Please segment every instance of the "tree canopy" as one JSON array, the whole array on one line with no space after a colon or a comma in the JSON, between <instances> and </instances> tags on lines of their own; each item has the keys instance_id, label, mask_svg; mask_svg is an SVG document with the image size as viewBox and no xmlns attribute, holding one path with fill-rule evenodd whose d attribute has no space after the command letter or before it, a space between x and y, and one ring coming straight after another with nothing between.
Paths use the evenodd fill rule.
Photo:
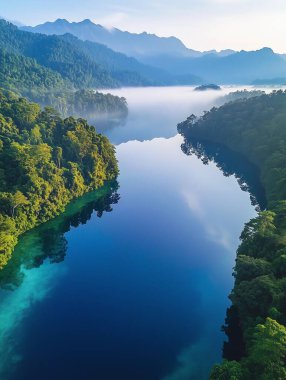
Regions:
<instances>
[{"instance_id":1,"label":"tree canopy","mask_svg":"<svg viewBox=\"0 0 286 380\"><path fill-rule=\"evenodd\" d=\"M229 102L218 108L214 108L199 118L193 115L177 127L187 141L194 141L198 144L205 145L209 142L222 145L244 156L258 168L262 185L264 186L267 200L267 209L259 212L258 216L246 223L240 237L241 243L237 251L236 265L234 269L235 285L230 296L233 305L228 312L227 324L224 328L229 338L225 346L225 358L229 360L213 368L211 379L269 380L281 380L286 378L286 229L286 171L285 167L286 157L286 92L276 91L268 95L262 94ZM239 356L234 347L244 346Z\"/></svg>"},{"instance_id":2,"label":"tree canopy","mask_svg":"<svg viewBox=\"0 0 286 380\"><path fill-rule=\"evenodd\" d=\"M96 133L95 129L83 119L77 119L70 117L63 119L59 116L58 112L49 107L42 111L39 105L18 97L10 92L0 92L0 267L4 266L10 256L17 241L17 236L27 230L53 217L62 211L69 201L84 194L85 192L99 188L107 180L115 179L118 174L118 168L114 148L105 136Z\"/></svg>"}]
</instances>

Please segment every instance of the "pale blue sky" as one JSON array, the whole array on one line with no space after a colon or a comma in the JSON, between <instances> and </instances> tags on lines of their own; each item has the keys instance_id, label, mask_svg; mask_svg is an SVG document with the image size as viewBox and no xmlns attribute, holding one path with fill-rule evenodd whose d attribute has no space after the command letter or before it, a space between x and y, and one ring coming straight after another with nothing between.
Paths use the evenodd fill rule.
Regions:
<instances>
[{"instance_id":1,"label":"pale blue sky","mask_svg":"<svg viewBox=\"0 0 286 380\"><path fill-rule=\"evenodd\" d=\"M250 50L268 46L279 52L286 52L286 0L280 0L146 0L142 1L130 0L25 0L1 0L0 15L11 20L17 20L25 24L34 25L48 20L52 21L58 18L65 18L71 21L79 21L88 17L95 22L134 32L140 32L145 31L163 36L175 35L181 39L188 47L201 50L216 48L220 49L229 48Z\"/></svg>"}]
</instances>

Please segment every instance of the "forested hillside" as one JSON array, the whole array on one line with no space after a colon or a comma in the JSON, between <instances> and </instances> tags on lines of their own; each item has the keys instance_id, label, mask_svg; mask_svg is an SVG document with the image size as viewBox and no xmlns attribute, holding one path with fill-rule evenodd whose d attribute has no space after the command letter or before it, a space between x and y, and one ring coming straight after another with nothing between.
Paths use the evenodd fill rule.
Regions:
<instances>
[{"instance_id":1,"label":"forested hillside","mask_svg":"<svg viewBox=\"0 0 286 380\"><path fill-rule=\"evenodd\" d=\"M113 87L118 85L117 81L105 70L81 51L77 49L70 44L55 36L48 36L21 31L13 25L3 20L0 20L0 47L11 53L23 55L27 57L35 59L41 65L47 67L61 74L63 78L68 79L76 88L93 87Z\"/></svg>"},{"instance_id":2,"label":"forested hillside","mask_svg":"<svg viewBox=\"0 0 286 380\"><path fill-rule=\"evenodd\" d=\"M173 75L163 70L142 64L135 59L114 51L103 45L94 42L86 41L82 41L71 35L57 36L55 35L49 36L42 34L28 32L20 30L15 26L9 23L4 20L0 20L0 47L6 51L13 54L35 59L37 63L56 72L71 83L74 87L79 89L86 88L109 88L123 86L170 85L184 83L192 84L201 82L202 80L196 76L188 74L187 76Z\"/></svg>"},{"instance_id":3,"label":"forested hillside","mask_svg":"<svg viewBox=\"0 0 286 380\"><path fill-rule=\"evenodd\" d=\"M241 153L259 168L261 181L265 189L267 200L267 209L246 224L241 236L241 243L238 249L236 264L234 271L235 285L230 297L232 305L228 312L225 329L229 339L224 348L224 357L229 360L214 367L211 377L214 380L265 380L286 378L286 297L286 183L286 92L278 91L268 95L262 95L248 99L243 99L228 103L219 108L214 108L199 119L192 115L184 122L178 125L178 129L186 140L202 146L209 141L224 145L233 150Z\"/></svg>"},{"instance_id":4,"label":"forested hillside","mask_svg":"<svg viewBox=\"0 0 286 380\"><path fill-rule=\"evenodd\" d=\"M61 93L56 97L53 100L51 104L65 117L70 115L87 119L91 123L96 123L100 120L105 119L111 122L116 120L121 121L127 117L128 113L128 108L126 99L123 97L115 96L109 93L105 94L91 90L77 90L79 91L71 92Z\"/></svg>"},{"instance_id":5,"label":"forested hillside","mask_svg":"<svg viewBox=\"0 0 286 380\"><path fill-rule=\"evenodd\" d=\"M83 51L91 58L104 67L109 70L113 77L121 83L128 86L147 85L165 85L188 84L197 84L203 82L202 78L194 75L174 75L162 69L143 64L136 59L115 51L103 45L89 41L83 41L76 37L70 34L66 34L59 37L75 46Z\"/></svg>"},{"instance_id":6,"label":"forested hillside","mask_svg":"<svg viewBox=\"0 0 286 380\"><path fill-rule=\"evenodd\" d=\"M118 170L114 149L106 137L96 133L93 127L89 126L85 120L70 117L63 120L52 108L46 108L43 112L38 104L28 102L25 98L19 98L11 92L0 92L0 268L8 261L17 242L17 237L25 231L52 218L63 210L69 201L103 185L104 181L116 178Z\"/></svg>"},{"instance_id":7,"label":"forested hillside","mask_svg":"<svg viewBox=\"0 0 286 380\"><path fill-rule=\"evenodd\" d=\"M13 54L35 59L38 64L57 72L65 79L69 81L75 88L90 88L117 87L121 85L146 85L152 83L136 71L136 66L140 67L139 63L130 69L127 63L124 67L120 66L111 70L106 63L112 58L115 66L117 66L117 60L124 58L126 63L135 61L125 56L116 53L98 44L91 44L94 51L99 50L100 54L90 54L85 45L75 38L62 38L55 36L47 36L43 34L31 33L19 30L17 27L9 23L4 20L0 20L0 47L6 51ZM118 75L113 75L115 71ZM101 60L97 60L100 56Z\"/></svg>"},{"instance_id":8,"label":"forested hillside","mask_svg":"<svg viewBox=\"0 0 286 380\"><path fill-rule=\"evenodd\" d=\"M91 64L89 71L89 63L93 58L76 47L72 49L68 40L49 38L39 35L19 31L16 27L0 19L0 87L14 92L44 106L52 106L61 113L63 117L70 115L86 118L93 123L103 114L124 118L127 114L127 107L126 100L117 96L98 94L87 88L101 85L119 85L116 78L106 82L104 80L111 77L108 73L98 77L102 70L97 71L98 65ZM72 61L78 57L78 65ZM128 73L124 73L126 80L128 80ZM140 83L140 75L138 74L138 83Z\"/></svg>"},{"instance_id":9,"label":"forested hillside","mask_svg":"<svg viewBox=\"0 0 286 380\"><path fill-rule=\"evenodd\" d=\"M57 91L64 91L72 88L71 83L65 81L61 75L54 71L40 65L33 59L11 53L9 53L2 48L0 48L0 87L12 90L20 93L26 96L29 96L34 93L39 95L47 93L53 93Z\"/></svg>"}]
</instances>

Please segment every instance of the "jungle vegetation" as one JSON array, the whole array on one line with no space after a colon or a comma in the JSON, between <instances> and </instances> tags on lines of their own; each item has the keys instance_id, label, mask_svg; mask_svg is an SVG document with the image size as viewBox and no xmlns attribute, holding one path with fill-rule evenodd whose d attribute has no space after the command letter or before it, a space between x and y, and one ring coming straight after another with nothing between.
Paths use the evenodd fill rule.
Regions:
<instances>
[{"instance_id":1,"label":"jungle vegetation","mask_svg":"<svg viewBox=\"0 0 286 380\"><path fill-rule=\"evenodd\" d=\"M116 96L109 94L103 94L97 91L86 89L75 90L71 82L65 79L58 73L37 63L35 59L29 58L23 56L10 53L0 48L0 87L12 91L33 101L39 103L42 107L50 106L59 111L62 117L72 116L86 118L91 123L96 123L103 115L122 120L127 116L128 112L127 102L125 98Z\"/></svg>"},{"instance_id":2,"label":"jungle vegetation","mask_svg":"<svg viewBox=\"0 0 286 380\"><path fill-rule=\"evenodd\" d=\"M60 117L59 113L49 106L42 110L40 106L3 89L0 93L0 268L4 266L11 256L19 235L28 230L52 218L62 212L70 201L102 186L105 181L115 179L118 174L118 167L114 148L106 137L96 133L95 129L83 119L77 119L70 117L64 119Z\"/></svg>"},{"instance_id":3,"label":"jungle vegetation","mask_svg":"<svg viewBox=\"0 0 286 380\"><path fill-rule=\"evenodd\" d=\"M241 234L241 243L237 251L236 264L234 270L235 284L230 296L232 304L228 311L224 330L229 338L224 347L224 361L213 368L211 375L212 380L281 380L286 378L286 165L286 92L276 91L268 95L264 94L247 99L242 99L227 103L219 108L214 108L198 119L194 114L177 127L187 141L195 141L203 145L209 141L224 146L243 155L259 169L261 183L264 187L266 196L266 209L260 211L257 217L247 222Z\"/></svg>"}]
</instances>

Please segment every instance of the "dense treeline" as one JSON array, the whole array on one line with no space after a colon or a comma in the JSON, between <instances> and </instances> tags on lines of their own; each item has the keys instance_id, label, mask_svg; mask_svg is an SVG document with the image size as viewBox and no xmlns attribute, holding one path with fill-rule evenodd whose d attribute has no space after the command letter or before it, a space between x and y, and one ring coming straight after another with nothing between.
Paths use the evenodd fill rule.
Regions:
<instances>
[{"instance_id":1,"label":"dense treeline","mask_svg":"<svg viewBox=\"0 0 286 380\"><path fill-rule=\"evenodd\" d=\"M114 120L121 121L127 117L128 113L128 107L126 99L123 97L115 96L109 93L104 94L93 90L81 89L83 90L72 91L68 90L64 91L48 92L39 92L33 91L28 93L27 95L31 100L41 104L43 106L51 106L59 112L63 118L69 115L82 118L87 119L89 123L96 123L105 119L111 124Z\"/></svg>"},{"instance_id":2,"label":"dense treeline","mask_svg":"<svg viewBox=\"0 0 286 380\"><path fill-rule=\"evenodd\" d=\"M118 204L120 197L117 191L119 186L116 180L106 182L99 190L89 192L68 204L64 212L46 223L40 225L28 233L20 236L20 244L17 245L13 253L12 258L1 271L0 280L0 288L13 290L20 286L23 282L26 275L22 268L29 269L39 267L47 260L51 263L58 263L64 261L67 253L68 242L65 235L72 227L76 227L87 222L95 213L99 219L106 213L112 212L114 204Z\"/></svg>"},{"instance_id":3,"label":"dense treeline","mask_svg":"<svg viewBox=\"0 0 286 380\"><path fill-rule=\"evenodd\" d=\"M109 88L132 85L132 86L157 84L162 82L159 69L151 68L140 63L134 59L115 52L102 45L90 42L84 42L70 35L60 36L53 35L49 36L42 34L28 32L20 30L15 26L5 21L0 19L0 49L4 49L6 52L34 59L40 65L56 72L78 89L89 88ZM171 79L167 74L167 81Z\"/></svg>"},{"instance_id":4,"label":"dense treeline","mask_svg":"<svg viewBox=\"0 0 286 380\"><path fill-rule=\"evenodd\" d=\"M90 90L80 90L74 91L71 83L63 78L60 74L52 70L39 65L34 59L28 58L10 53L0 48L0 87L12 91L44 106L51 106L60 112L63 117L70 115L78 117L86 118L91 122L95 122L103 115L108 115L109 118L114 117L121 119L126 117L128 112L127 104L125 98L120 97L109 94L104 94Z\"/></svg>"},{"instance_id":5,"label":"dense treeline","mask_svg":"<svg viewBox=\"0 0 286 380\"><path fill-rule=\"evenodd\" d=\"M281 380L286 378L286 212L286 171L285 167L286 157L286 92L278 91L268 95L263 95L249 99L244 99L229 103L219 108L214 108L197 119L193 114L183 123L179 124L178 129L187 139L204 142L209 141L224 145L233 150L241 153L259 168L261 181L265 189L267 200L267 209L246 224L241 236L241 243L238 249L236 264L234 271L235 285L230 297L232 305L228 312L225 329L230 341L225 346L224 355L227 360L213 368L211 379L218 380L226 379L239 380Z\"/></svg>"},{"instance_id":6,"label":"dense treeline","mask_svg":"<svg viewBox=\"0 0 286 380\"><path fill-rule=\"evenodd\" d=\"M15 92L20 93L24 96L32 96L35 94L44 94L59 91L64 91L72 88L71 84L63 79L61 75L54 71L39 65L34 59L28 58L23 56L10 53L0 48L0 87L8 89Z\"/></svg>"},{"instance_id":7,"label":"dense treeline","mask_svg":"<svg viewBox=\"0 0 286 380\"><path fill-rule=\"evenodd\" d=\"M99 92L95 92L91 90L77 90L79 91L71 92L61 93L52 100L52 104L63 116L72 115L78 117L87 118L90 122L94 122L99 119L105 116L110 119L115 118L122 119L126 117L128 113L128 109L126 100L124 97L120 97L109 94L104 94Z\"/></svg>"},{"instance_id":8,"label":"dense treeline","mask_svg":"<svg viewBox=\"0 0 286 380\"><path fill-rule=\"evenodd\" d=\"M245 90L239 90L231 92L221 97L216 101L216 105L219 106L220 106L228 102L230 102L242 99L247 99L265 94L265 91L259 90L249 90L243 89Z\"/></svg>"},{"instance_id":9,"label":"dense treeline","mask_svg":"<svg viewBox=\"0 0 286 380\"><path fill-rule=\"evenodd\" d=\"M44 106L51 106L60 112L61 116L66 117L70 115L86 118L90 122L94 123L104 115L113 120L115 118L121 120L127 116L127 106L126 99L108 94L104 95L86 88L103 86L115 87L120 83L115 80L103 80L109 76L103 73L99 65L94 63L87 53L82 51L75 46L70 46L69 39L48 37L20 31L16 27L0 19L0 87L14 92ZM124 76L129 74L123 72Z\"/></svg>"},{"instance_id":10,"label":"dense treeline","mask_svg":"<svg viewBox=\"0 0 286 380\"><path fill-rule=\"evenodd\" d=\"M49 36L21 31L18 28L4 20L0 20L0 47L10 53L23 56L34 59L41 65L59 73L65 79L70 81L76 88L99 87L116 87L120 84L110 75L110 73L98 64L82 51L68 42L56 36Z\"/></svg>"},{"instance_id":11,"label":"dense treeline","mask_svg":"<svg viewBox=\"0 0 286 380\"><path fill-rule=\"evenodd\" d=\"M63 211L69 201L103 185L105 180L110 180L116 177L118 173L118 168L114 148L109 142L107 138L95 132L94 127L89 126L85 120L72 118L62 119L56 111L51 108L46 108L43 112L38 104L28 102L25 98L18 98L14 93L1 91L0 96L0 267L6 264L17 242L17 237L25 231L53 217Z\"/></svg>"},{"instance_id":12,"label":"dense treeline","mask_svg":"<svg viewBox=\"0 0 286 380\"><path fill-rule=\"evenodd\" d=\"M263 95L247 99L243 99L228 103L219 108L214 108L198 119L193 114L188 118L186 122L179 124L178 128L185 136L199 139L203 139L222 144L244 155L260 169L261 173L261 179L265 188L268 201L286 199L286 172L285 165L286 131L285 125L286 117L286 92L280 91L276 91L269 95Z\"/></svg>"}]
</instances>

